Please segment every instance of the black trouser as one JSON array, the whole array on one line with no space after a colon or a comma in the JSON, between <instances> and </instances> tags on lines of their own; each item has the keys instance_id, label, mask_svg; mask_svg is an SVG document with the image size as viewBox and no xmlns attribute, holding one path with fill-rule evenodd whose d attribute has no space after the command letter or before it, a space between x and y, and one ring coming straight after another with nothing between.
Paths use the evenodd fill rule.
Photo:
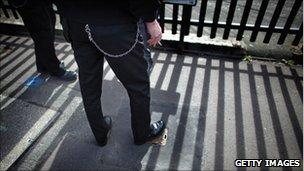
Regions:
<instances>
[{"instance_id":1,"label":"black trouser","mask_svg":"<svg viewBox=\"0 0 304 171\"><path fill-rule=\"evenodd\" d=\"M23 21L26 28L30 34L33 40L35 45L35 49L36 61L37 70L45 72L49 72L52 75L59 76L64 74L64 70L60 66L60 62L57 58L55 52L54 44L55 34L55 25L56 19L55 14L52 7L52 3L47 0L28 0L25 5L17 9Z\"/></svg>"},{"instance_id":2,"label":"black trouser","mask_svg":"<svg viewBox=\"0 0 304 171\"><path fill-rule=\"evenodd\" d=\"M89 41L88 36L84 29L86 24L82 24L68 20L69 31L75 58L79 68L79 79L84 106L91 128L97 140L98 139L105 136L103 134L104 130L102 124L103 112L102 114L101 100L103 72L103 68L104 58L105 58L117 77L126 89L130 98L131 114L131 123L134 139L136 141L144 141L149 132L150 122L150 83L147 71L147 63L143 56L143 44L137 43L135 47L131 52L124 56L119 58L115 58L106 56L102 53ZM135 40L136 30L136 22L135 24L131 24L112 26L98 26L90 25L93 38L100 46L104 50L110 53L117 54L121 53L129 49Z\"/></svg>"}]
</instances>

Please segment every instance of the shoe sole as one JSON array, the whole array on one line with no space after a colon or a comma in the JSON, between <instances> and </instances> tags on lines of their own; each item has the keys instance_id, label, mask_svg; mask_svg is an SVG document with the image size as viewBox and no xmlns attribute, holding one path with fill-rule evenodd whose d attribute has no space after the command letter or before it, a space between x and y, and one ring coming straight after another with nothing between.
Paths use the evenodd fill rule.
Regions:
<instances>
[{"instance_id":1,"label":"shoe sole","mask_svg":"<svg viewBox=\"0 0 304 171\"><path fill-rule=\"evenodd\" d=\"M165 144L166 146L168 134L168 130L166 127L161 134L162 135L157 136L157 137L150 141L145 142L151 144L152 144L164 146Z\"/></svg>"}]
</instances>

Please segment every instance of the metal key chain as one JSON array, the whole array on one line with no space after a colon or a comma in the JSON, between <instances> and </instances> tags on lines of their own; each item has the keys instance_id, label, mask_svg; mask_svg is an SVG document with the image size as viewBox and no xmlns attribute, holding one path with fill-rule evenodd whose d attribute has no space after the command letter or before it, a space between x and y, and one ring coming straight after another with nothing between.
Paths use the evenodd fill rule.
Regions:
<instances>
[{"instance_id":1,"label":"metal key chain","mask_svg":"<svg viewBox=\"0 0 304 171\"><path fill-rule=\"evenodd\" d=\"M94 44L97 49L105 55L111 57L115 58L122 57L126 55L132 51L135 47L138 42L139 34L139 29L137 29L137 31L135 41L133 45L126 51L120 54L111 54L107 52L101 48L100 47L94 40L91 33L91 30L88 24L86 24L85 29L85 30L88 35L89 40Z\"/></svg>"}]
</instances>

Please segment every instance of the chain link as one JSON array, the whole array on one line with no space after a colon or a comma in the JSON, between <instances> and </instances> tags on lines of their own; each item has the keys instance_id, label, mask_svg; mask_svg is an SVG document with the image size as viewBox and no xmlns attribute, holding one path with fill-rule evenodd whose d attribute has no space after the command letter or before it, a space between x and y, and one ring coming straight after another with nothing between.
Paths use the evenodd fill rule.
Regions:
<instances>
[{"instance_id":1,"label":"chain link","mask_svg":"<svg viewBox=\"0 0 304 171\"><path fill-rule=\"evenodd\" d=\"M94 40L91 33L91 30L88 24L86 24L85 29L85 30L88 35L89 40L94 44L97 49L105 55L111 57L115 58L122 57L130 53L135 47L138 42L139 34L139 29L137 29L136 38L134 44L126 51L120 54L111 54L107 52L101 48L100 47Z\"/></svg>"}]
</instances>

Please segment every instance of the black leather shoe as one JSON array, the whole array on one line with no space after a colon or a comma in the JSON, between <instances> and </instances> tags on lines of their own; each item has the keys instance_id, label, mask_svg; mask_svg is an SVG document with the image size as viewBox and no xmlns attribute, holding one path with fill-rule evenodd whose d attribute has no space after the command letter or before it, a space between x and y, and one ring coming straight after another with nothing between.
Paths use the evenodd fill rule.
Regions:
<instances>
[{"instance_id":1,"label":"black leather shoe","mask_svg":"<svg viewBox=\"0 0 304 171\"><path fill-rule=\"evenodd\" d=\"M38 67L37 65L37 72L44 74L45 74L49 72L43 67ZM60 61L59 67L64 69L65 67L64 61Z\"/></svg>"},{"instance_id":2,"label":"black leather shoe","mask_svg":"<svg viewBox=\"0 0 304 171\"><path fill-rule=\"evenodd\" d=\"M154 139L158 139L163 133L166 127L166 125L164 121L160 120L150 125L150 132L146 139L143 141L134 141L134 144L139 145L145 144L145 143L153 141Z\"/></svg>"},{"instance_id":3,"label":"black leather shoe","mask_svg":"<svg viewBox=\"0 0 304 171\"><path fill-rule=\"evenodd\" d=\"M64 74L60 76L55 76L58 78L65 81L73 81L77 79L77 73L73 71L65 70Z\"/></svg>"},{"instance_id":4,"label":"black leather shoe","mask_svg":"<svg viewBox=\"0 0 304 171\"><path fill-rule=\"evenodd\" d=\"M103 121L102 125L104 129L104 132L101 134L104 134L100 137L98 138L100 139L96 139L99 146L103 146L102 147L106 145L109 137L110 135L110 131L112 127L112 121L111 117L107 116L105 116L103 117Z\"/></svg>"}]
</instances>

